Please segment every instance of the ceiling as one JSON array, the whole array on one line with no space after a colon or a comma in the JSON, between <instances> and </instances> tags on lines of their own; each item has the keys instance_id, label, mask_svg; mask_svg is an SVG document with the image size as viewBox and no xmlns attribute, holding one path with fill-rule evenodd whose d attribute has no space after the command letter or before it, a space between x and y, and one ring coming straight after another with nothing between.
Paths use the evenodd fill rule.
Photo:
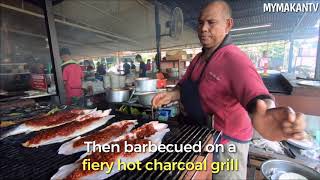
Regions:
<instances>
[{"instance_id":1,"label":"ceiling","mask_svg":"<svg viewBox=\"0 0 320 180\"><path fill-rule=\"evenodd\" d=\"M55 18L55 22L58 40L60 47L69 47L74 55L81 56L103 56L120 51L132 51L151 50L156 48L155 37L154 5L144 0L115 0L111 1L91 0L59 0L53 7L53 11ZM43 13L36 1L29 1L18 0L14 1L6 0L0 0L0 16L2 21L7 23L9 34L9 39L13 41L11 49L19 49L20 52L24 50L33 52L36 48L38 53L43 52L47 54L48 49L47 47L46 32ZM161 41L162 47L171 47L198 43L196 35L192 29L186 26L184 32L179 40L174 39L167 37L163 37ZM162 34L167 33L168 29L164 25L170 18L170 12L163 7L160 12L160 19L162 27Z\"/></svg>"},{"instance_id":2,"label":"ceiling","mask_svg":"<svg viewBox=\"0 0 320 180\"><path fill-rule=\"evenodd\" d=\"M155 37L154 5L153 4L143 0L120 0L116 1L86 0L66 0L54 6L54 13L56 17L71 23L72 24L57 23L58 38L80 43L84 45L83 48L78 48L77 53L86 52L89 47L97 48L97 53L99 54L108 52L123 51L151 50L156 48ZM161 43L162 47L166 47L179 46L187 44L193 44L198 43L194 30L186 26L182 37L178 40L167 37L163 37ZM169 30L165 28L165 24L169 19L170 11L163 7L160 12L161 29L163 34ZM75 24L88 28L75 28ZM73 44L69 47L72 48Z\"/></svg>"},{"instance_id":3,"label":"ceiling","mask_svg":"<svg viewBox=\"0 0 320 180\"><path fill-rule=\"evenodd\" d=\"M318 28L314 27L317 22L320 18L320 11L309 13L267 13L263 12L263 3L279 3L279 0L227 0L233 10L234 28L240 28L261 25L271 24L270 27L248 30L237 31L231 32L234 42L240 44L263 42L275 40L288 40L291 36L294 38L304 38L313 37L318 35ZM180 7L184 13L185 24L196 30L200 8L210 0L157 0L170 8L176 7ZM294 0L285 0L280 3L319 3L319 1L313 0L314 1ZM153 0L148 1L153 2Z\"/></svg>"},{"instance_id":4,"label":"ceiling","mask_svg":"<svg viewBox=\"0 0 320 180\"><path fill-rule=\"evenodd\" d=\"M156 47L155 43L154 0L54 0L53 12L55 16L57 34L60 47L69 47L73 54L81 56L102 56L119 51L131 51L154 50ZM263 42L275 40L286 40L291 37L296 38L306 38L318 35L318 29L314 27L320 16L319 11L315 13L264 13L262 8L264 2L271 2L273 1L251 0L244 1L238 0L228 0L233 10L233 16L235 23L234 28L240 28L257 25L271 24L271 27L231 32L235 43L240 44ZM41 52L48 54L45 25L42 10L36 6L39 1L33 0L28 0L28 2L21 0L0 0L1 4L6 6L1 6L0 14L2 19L8 23L9 35L10 39L14 40L15 45L12 49L28 50L32 52ZM162 37L161 42L161 48L195 46L199 46L199 42L196 35L197 17L201 7L208 0L158 0L160 3L160 21L162 34L168 33L168 29L164 25L170 18L170 11L175 7L180 7L184 15L184 32L179 40L168 37ZM301 0L298 2L305 2Z\"/></svg>"}]
</instances>

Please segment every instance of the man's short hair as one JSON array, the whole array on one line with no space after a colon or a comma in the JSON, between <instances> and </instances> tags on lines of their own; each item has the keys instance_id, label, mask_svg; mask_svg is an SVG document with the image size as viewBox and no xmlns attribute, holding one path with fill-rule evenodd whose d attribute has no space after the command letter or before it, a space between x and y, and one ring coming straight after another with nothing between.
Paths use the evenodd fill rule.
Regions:
<instances>
[{"instance_id":1,"label":"man's short hair","mask_svg":"<svg viewBox=\"0 0 320 180\"><path fill-rule=\"evenodd\" d=\"M226 12L226 16L229 18L233 17L232 16L232 9L228 2L224 0L212 0L214 1L210 1L205 4L201 9L201 11L207 7L208 6L215 3L221 3L225 6Z\"/></svg>"},{"instance_id":2,"label":"man's short hair","mask_svg":"<svg viewBox=\"0 0 320 180\"><path fill-rule=\"evenodd\" d=\"M71 55L71 53L69 49L69 48L64 47L60 49L60 56L67 55Z\"/></svg>"},{"instance_id":3,"label":"man's short hair","mask_svg":"<svg viewBox=\"0 0 320 180\"><path fill-rule=\"evenodd\" d=\"M142 58L140 54L137 54L135 58L141 60L142 60Z\"/></svg>"}]
</instances>

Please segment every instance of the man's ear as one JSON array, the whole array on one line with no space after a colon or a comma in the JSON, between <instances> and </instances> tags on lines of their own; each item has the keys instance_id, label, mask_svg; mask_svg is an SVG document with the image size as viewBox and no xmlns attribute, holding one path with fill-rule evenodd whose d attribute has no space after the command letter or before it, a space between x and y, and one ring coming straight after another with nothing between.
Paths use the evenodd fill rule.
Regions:
<instances>
[{"instance_id":1,"label":"man's ear","mask_svg":"<svg viewBox=\"0 0 320 180\"><path fill-rule=\"evenodd\" d=\"M228 34L232 28L234 24L234 22L232 18L229 18L225 21L227 21L226 24L226 34Z\"/></svg>"}]
</instances>

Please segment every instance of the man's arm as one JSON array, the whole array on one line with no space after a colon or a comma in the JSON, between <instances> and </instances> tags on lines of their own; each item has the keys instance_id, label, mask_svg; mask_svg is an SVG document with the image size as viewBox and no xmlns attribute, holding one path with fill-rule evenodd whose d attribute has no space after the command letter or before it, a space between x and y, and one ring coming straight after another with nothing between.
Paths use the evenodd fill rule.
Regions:
<instances>
[{"instance_id":1,"label":"man's arm","mask_svg":"<svg viewBox=\"0 0 320 180\"><path fill-rule=\"evenodd\" d=\"M257 96L249 101L246 107L245 107L249 114L251 114L256 111L257 100L262 100L266 102L267 106L268 109L276 107L275 106L275 101L274 103L272 95L267 94L264 94Z\"/></svg>"},{"instance_id":2,"label":"man's arm","mask_svg":"<svg viewBox=\"0 0 320 180\"><path fill-rule=\"evenodd\" d=\"M180 100L180 86L178 85L176 85L173 91L169 92L171 96L171 102Z\"/></svg>"},{"instance_id":3,"label":"man's arm","mask_svg":"<svg viewBox=\"0 0 320 180\"><path fill-rule=\"evenodd\" d=\"M69 70L68 69L70 68L66 67L62 70L63 81L65 86L66 86L67 82L69 79Z\"/></svg>"},{"instance_id":4,"label":"man's arm","mask_svg":"<svg viewBox=\"0 0 320 180\"><path fill-rule=\"evenodd\" d=\"M304 130L306 126L303 113L295 112L292 108L288 107L275 107L273 100L269 99L264 100L257 100L256 105L254 112L250 116L252 121L253 127L265 138L272 141L277 141L286 140L291 138L296 139L304 139L305 134Z\"/></svg>"},{"instance_id":5,"label":"man's arm","mask_svg":"<svg viewBox=\"0 0 320 180\"><path fill-rule=\"evenodd\" d=\"M263 101L266 103L267 107L267 109L275 108L275 102L271 99L264 99Z\"/></svg>"},{"instance_id":6,"label":"man's arm","mask_svg":"<svg viewBox=\"0 0 320 180\"><path fill-rule=\"evenodd\" d=\"M303 114L294 112L290 107L276 107L272 97L264 85L260 76L248 58L249 57L239 54L234 54L230 53L225 55L228 60L230 73L228 75L231 85L231 92L239 101L242 106L249 112L252 122L254 128L265 138L272 141L279 141L291 138L298 139L303 139L305 124Z\"/></svg>"}]
</instances>

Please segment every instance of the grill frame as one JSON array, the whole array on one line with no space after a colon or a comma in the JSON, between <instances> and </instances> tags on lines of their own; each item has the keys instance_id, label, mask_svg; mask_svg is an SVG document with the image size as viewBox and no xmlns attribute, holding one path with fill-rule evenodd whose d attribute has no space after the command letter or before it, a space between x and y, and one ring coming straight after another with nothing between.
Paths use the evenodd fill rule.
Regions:
<instances>
[{"instance_id":1,"label":"grill frame","mask_svg":"<svg viewBox=\"0 0 320 180\"><path fill-rule=\"evenodd\" d=\"M38 132L34 132L29 134L24 134L8 137L0 141L0 176L5 179L50 179L57 171L61 166L75 162L84 152L80 152L75 154L66 156L57 154L57 152L62 143L58 143L44 146L37 148L24 148L21 144ZM212 133L217 133L217 131L202 127L187 125L180 125L175 121L168 121L167 124L169 125L170 131L165 136L163 140L163 144L193 144L198 143L201 139L203 148L205 144L207 144L210 139ZM117 179L177 179L186 174L182 171L148 171L143 168L141 171L122 171L109 178L110 180ZM204 156L208 153L203 152L199 153L192 152L188 153L170 153L166 152L162 153L156 152L150 157L142 162L142 167L144 167L146 161L153 161L156 157L158 161L164 162L179 161L188 162L193 161L199 156ZM109 125L114 122L127 119L135 119L128 115L121 114L112 119L105 125L87 134L97 131ZM139 126L149 121L145 119L138 119ZM1 132L5 129L9 128L1 128Z\"/></svg>"}]
</instances>

